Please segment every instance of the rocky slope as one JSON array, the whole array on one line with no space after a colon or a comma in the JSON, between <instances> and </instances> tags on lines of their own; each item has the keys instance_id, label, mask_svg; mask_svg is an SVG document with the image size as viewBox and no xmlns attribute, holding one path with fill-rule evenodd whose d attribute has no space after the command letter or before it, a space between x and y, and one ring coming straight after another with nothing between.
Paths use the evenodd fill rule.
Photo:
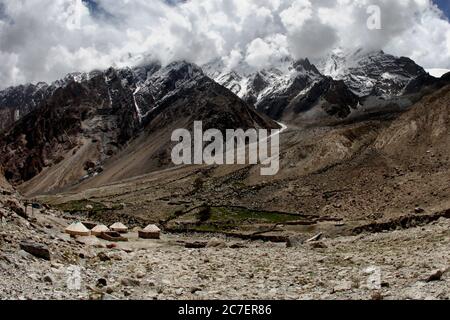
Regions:
<instances>
[{"instance_id":1,"label":"rocky slope","mask_svg":"<svg viewBox=\"0 0 450 320\"><path fill-rule=\"evenodd\" d=\"M38 107L42 101L49 97L54 89L45 83L40 83L36 85L31 84L8 88L0 92L0 132L9 128L17 121Z\"/></svg>"},{"instance_id":2,"label":"rocky slope","mask_svg":"<svg viewBox=\"0 0 450 320\"><path fill-rule=\"evenodd\" d=\"M343 233L359 221L370 223L378 219L397 219L409 215L416 216L416 211L430 213L450 208L449 169L448 100L450 87L447 86L422 100L404 113L376 114L368 118L322 127L291 127L281 135L280 171L275 177L260 177L260 166L217 166L187 167L157 172L142 176L129 175L116 183L110 183L108 176L101 175L57 197L43 198L53 203L80 201L86 198L100 202L109 208L124 204L126 208L117 210L118 213L144 218L149 217L196 229L244 232L258 232L259 228L271 230L277 222L276 236L288 231L300 232L313 229L319 231ZM206 203L213 209L211 219L203 222L197 219L195 208L199 208ZM286 219L298 220L297 224L286 224ZM119 172L126 169L124 164L119 171L118 167L112 172Z\"/></svg>"},{"instance_id":3,"label":"rocky slope","mask_svg":"<svg viewBox=\"0 0 450 320\"><path fill-rule=\"evenodd\" d=\"M382 132L378 137L374 147L381 150L385 153L400 158L406 157L405 161L412 162L411 159L417 157L428 160L429 164L437 166L444 163L448 163L450 151L450 118L449 114L450 98L450 88L447 86L431 95L424 98L413 108L396 119L390 127Z\"/></svg>"},{"instance_id":4,"label":"rocky slope","mask_svg":"<svg viewBox=\"0 0 450 320\"><path fill-rule=\"evenodd\" d=\"M106 73L100 73L87 81L81 83L73 81L62 87L58 88L50 98L45 100L39 108L24 117L9 131L1 138L2 158L6 178L14 183L18 183L29 180L47 168L57 165L70 158L77 158L69 169L75 177L66 177L70 179L76 177L84 170L95 170L96 164L110 153L114 153L120 145L129 140L138 128L135 119L137 114L128 106L132 105L132 94L131 90L121 87L121 80L116 76L115 71L111 70ZM85 154L92 154L91 163L85 158Z\"/></svg>"},{"instance_id":5,"label":"rocky slope","mask_svg":"<svg viewBox=\"0 0 450 320\"><path fill-rule=\"evenodd\" d=\"M2 281L0 299L39 300L57 299L104 300L146 300L177 299L192 300L215 299L259 299L308 300L312 299L403 300L432 299L448 300L450 296L449 257L449 219L441 219L427 226L382 233L333 238L324 237L319 241L291 243L288 248L285 243L248 242L230 238L195 235L179 235L163 234L161 240L147 240L137 239L136 232L127 233L128 242L112 243L92 237L70 237L62 231L72 220L58 212L52 210L36 212L32 220L11 216L2 219L0 230L0 274ZM197 249L191 248L195 244L202 247Z\"/></svg>"},{"instance_id":6,"label":"rocky slope","mask_svg":"<svg viewBox=\"0 0 450 320\"><path fill-rule=\"evenodd\" d=\"M72 74L55 84L56 89L50 97L42 101L39 107L21 119L0 139L1 161L5 169L5 177L15 185L36 178L29 183L32 190L43 192L61 188L98 174L103 171L103 162L130 144L135 148L147 151L135 174L144 174L154 169L170 165L170 140L172 130L179 128L191 129L194 121L203 119L205 130L209 128L227 129L238 128L279 128L272 120L258 114L255 110L229 91L208 78L197 66L184 62L177 62L163 68L155 63L140 68L130 69L98 71L87 74ZM149 150L141 144L154 144ZM124 151L121 155L128 158L129 151ZM131 143L136 137L139 142Z\"/></svg>"},{"instance_id":7,"label":"rocky slope","mask_svg":"<svg viewBox=\"0 0 450 320\"><path fill-rule=\"evenodd\" d=\"M145 127L138 137L132 141L116 155L105 163L102 174L94 178L95 184L111 183L167 168L172 167L171 152L174 143L170 141L172 133L175 129L183 128L192 131L194 121L202 121L204 130L215 128L223 132L227 129L242 129L257 128L278 129L279 125L269 118L260 114L250 105L243 101L227 89L208 78L199 68L185 63L170 65L155 73L149 80L149 84L145 89L154 96L156 102L143 121Z\"/></svg>"},{"instance_id":8,"label":"rocky slope","mask_svg":"<svg viewBox=\"0 0 450 320\"><path fill-rule=\"evenodd\" d=\"M438 299L446 300L450 298L449 214L422 226L397 226L398 230L379 233L367 233L368 229L359 234L335 237L325 232L319 240L313 229L300 234L290 232L286 242L275 243L259 241L248 241L216 235L186 234L169 234L164 231L160 240L139 240L135 229L125 235L129 241L114 243L92 237L70 237L63 230L74 221L83 221L85 216L66 214L57 210L28 208L5 180L0 180L0 276L2 280L0 299L39 300L57 299L106 300L148 300L171 299L197 300L208 299L277 299L298 300L321 299L397 300ZM142 228L146 222L135 219L131 227ZM109 223L110 219L103 214L96 223Z\"/></svg>"}]
</instances>

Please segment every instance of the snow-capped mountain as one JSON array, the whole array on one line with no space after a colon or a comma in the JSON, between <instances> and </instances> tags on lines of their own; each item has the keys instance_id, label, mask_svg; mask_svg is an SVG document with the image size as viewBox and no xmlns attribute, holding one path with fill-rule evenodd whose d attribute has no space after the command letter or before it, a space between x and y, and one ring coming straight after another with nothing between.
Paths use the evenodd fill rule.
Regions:
<instances>
[{"instance_id":1,"label":"snow-capped mountain","mask_svg":"<svg viewBox=\"0 0 450 320\"><path fill-rule=\"evenodd\" d=\"M401 95L405 87L413 80L428 73L424 69L416 64L413 60L403 57L397 57L387 54L382 51L367 52L361 49L354 51L347 51L340 49L336 49L324 59L319 60L317 64L318 68L323 74L331 77L336 80L343 80L352 91L359 96L369 96L367 95L381 96L385 98Z\"/></svg>"},{"instance_id":2,"label":"snow-capped mountain","mask_svg":"<svg viewBox=\"0 0 450 320\"><path fill-rule=\"evenodd\" d=\"M350 109L357 106L358 100L345 85L325 76L307 59L295 60L286 58L278 63L276 67L256 71L244 63L232 70L225 68L224 64L219 61L204 66L205 72L216 81L229 89L249 103L254 104L258 111L262 112L277 120L282 119L285 114L291 112L300 113L308 110L319 104L329 114L344 117L350 113ZM340 91L332 96L343 100L338 106L336 103L338 99L331 99L330 91Z\"/></svg>"},{"instance_id":3,"label":"snow-capped mountain","mask_svg":"<svg viewBox=\"0 0 450 320\"><path fill-rule=\"evenodd\" d=\"M227 88L246 102L255 106L257 110L264 113L277 120L281 119L288 113L295 115L318 107L328 115L342 117L349 115L367 95L387 99L420 90L423 85L431 85L434 80L424 69L408 58L392 56L381 51L368 52L361 49L352 51L336 49L325 58L318 60L313 64L307 59L295 60L286 56L268 68L257 70L244 61L230 69L220 58L201 67L190 64L175 62L164 68L156 62L133 68L115 69L85 73L72 73L50 84L40 83L36 85L27 85L10 88L0 92L0 130L10 127L14 122L39 106L44 100L71 83L88 83L96 79L104 79L108 88L107 93L112 104L123 96L117 93L125 89L130 92L131 100L138 122L142 122L155 108L168 91L174 94L174 89L188 81L179 75L188 76L192 84L205 75ZM432 70L433 75L438 74Z\"/></svg>"},{"instance_id":4,"label":"snow-capped mountain","mask_svg":"<svg viewBox=\"0 0 450 320\"><path fill-rule=\"evenodd\" d=\"M305 88L320 80L322 76L318 70L306 59L295 62L293 59L285 58L278 63L273 67L260 70L256 70L243 61L237 66L230 71L221 60L217 60L202 67L207 75L220 84L226 87L243 99L256 105L263 101L269 96L277 94L281 95L286 91L297 81L302 81Z\"/></svg>"},{"instance_id":5,"label":"snow-capped mountain","mask_svg":"<svg viewBox=\"0 0 450 320\"><path fill-rule=\"evenodd\" d=\"M409 58L392 56L381 51L349 50L335 49L327 57L315 60L313 65L308 59L295 60L288 58L281 60L272 67L260 70L256 70L243 62L230 70L220 59L204 66L205 73L216 81L229 89L247 102L255 105L258 110L265 113L275 119L282 119L288 113L298 114L312 109L318 106L329 115L341 117L345 117L369 96L388 99L420 91L423 86L432 85L435 80L421 67Z\"/></svg>"},{"instance_id":6,"label":"snow-capped mountain","mask_svg":"<svg viewBox=\"0 0 450 320\"><path fill-rule=\"evenodd\" d=\"M15 122L22 118L37 108L47 99L54 95L57 90L68 86L72 83L86 84L95 79L102 78L111 85L112 78L118 78L121 83L122 87L135 90L141 86L152 74L161 68L161 65L157 63L149 63L148 65L132 68L116 69L112 68L103 71L97 70L85 73L78 72L70 73L63 78L57 80L50 84L42 82L37 84L27 84L8 88L0 92L0 131L7 129ZM118 90L110 87L109 96L113 95Z\"/></svg>"},{"instance_id":7,"label":"snow-capped mountain","mask_svg":"<svg viewBox=\"0 0 450 320\"><path fill-rule=\"evenodd\" d=\"M35 85L31 84L22 85L15 87L10 87L0 92L0 131L4 130L16 121L36 108L45 98L49 96L49 86L45 83L39 83Z\"/></svg>"},{"instance_id":8,"label":"snow-capped mountain","mask_svg":"<svg viewBox=\"0 0 450 320\"><path fill-rule=\"evenodd\" d=\"M237 96L205 75L200 67L184 61L172 63L163 67L158 64L149 64L144 67L119 69L71 74L48 87L52 94L43 99L40 104L23 117L0 136L0 167L7 168L4 175L9 181L20 183L32 179L46 169L46 175L55 181L50 188L66 186L70 182L77 182L98 174L103 170L102 163L131 145L137 148L132 150L135 167L127 164L120 174L126 175L129 170L150 170L171 165L171 133L178 128L192 129L193 121L202 121L204 130L215 128L221 130L236 128L261 128L274 129L280 127L276 122L260 114ZM144 149L140 159L135 155Z\"/></svg>"}]
</instances>

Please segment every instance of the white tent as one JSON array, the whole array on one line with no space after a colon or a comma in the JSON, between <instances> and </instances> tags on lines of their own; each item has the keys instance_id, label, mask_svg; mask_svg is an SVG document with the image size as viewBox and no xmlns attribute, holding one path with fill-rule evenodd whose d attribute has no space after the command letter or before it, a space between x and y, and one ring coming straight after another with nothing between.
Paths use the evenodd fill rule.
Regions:
<instances>
[{"instance_id":1,"label":"white tent","mask_svg":"<svg viewBox=\"0 0 450 320\"><path fill-rule=\"evenodd\" d=\"M103 225L98 225L91 230L92 235L96 235L95 236L99 235L104 232L109 232L110 230L107 226Z\"/></svg>"},{"instance_id":2,"label":"white tent","mask_svg":"<svg viewBox=\"0 0 450 320\"><path fill-rule=\"evenodd\" d=\"M139 237L145 239L160 239L160 235L161 231L156 225L149 225L144 229L138 232L139 233Z\"/></svg>"},{"instance_id":3,"label":"white tent","mask_svg":"<svg viewBox=\"0 0 450 320\"><path fill-rule=\"evenodd\" d=\"M110 226L110 229L113 231L121 233L127 233L128 231L128 227L123 224L119 222Z\"/></svg>"},{"instance_id":4,"label":"white tent","mask_svg":"<svg viewBox=\"0 0 450 320\"><path fill-rule=\"evenodd\" d=\"M65 232L73 236L90 236L91 234L90 230L85 227L83 223L79 222L76 222L66 228Z\"/></svg>"}]
</instances>

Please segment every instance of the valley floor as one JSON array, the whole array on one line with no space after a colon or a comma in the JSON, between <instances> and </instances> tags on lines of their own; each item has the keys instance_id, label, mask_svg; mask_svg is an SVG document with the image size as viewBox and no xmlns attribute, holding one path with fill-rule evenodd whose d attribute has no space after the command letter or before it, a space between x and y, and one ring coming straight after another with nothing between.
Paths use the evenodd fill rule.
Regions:
<instances>
[{"instance_id":1,"label":"valley floor","mask_svg":"<svg viewBox=\"0 0 450 320\"><path fill-rule=\"evenodd\" d=\"M21 193L53 207L28 221L11 212L21 212L12 199L0 197L0 298L7 299L450 299L450 121L448 109L450 102L450 85L422 100L404 113L329 126L306 128L291 126L281 136L280 173L273 177L260 176L260 166L185 166L155 171L125 171L127 167L140 168L142 158L125 154L124 162L106 164L103 173L55 192L38 192L39 178L19 187ZM157 224L165 231L161 240L145 241L137 239L136 233L129 234L130 241L114 245L95 238L71 238L62 232L72 221L85 219L109 225L120 220L131 228ZM40 260L20 249L23 240L48 246L52 261ZM225 238L231 233L246 238L282 241L276 243ZM305 244L304 240L323 232L323 239ZM137 144L142 156L147 152ZM12 190L2 193L12 197Z\"/></svg>"},{"instance_id":2,"label":"valley floor","mask_svg":"<svg viewBox=\"0 0 450 320\"><path fill-rule=\"evenodd\" d=\"M161 240L139 240L135 234L129 234L130 241L111 249L106 248L108 243L96 238L71 238L61 232L66 222L55 212L38 216L36 221L31 223L18 217L4 221L1 227L0 268L0 299L227 299L450 299L450 272L445 272L442 276L438 271L448 270L450 266L450 220L442 218L425 226L375 234L362 234L357 236L341 237L303 244L294 244L289 248L283 243L250 242L222 237L210 238L199 235L181 235L163 234ZM48 245L52 257L50 261L39 259L19 249L22 240ZM189 249L185 246L204 246L208 242L207 248Z\"/></svg>"}]
</instances>

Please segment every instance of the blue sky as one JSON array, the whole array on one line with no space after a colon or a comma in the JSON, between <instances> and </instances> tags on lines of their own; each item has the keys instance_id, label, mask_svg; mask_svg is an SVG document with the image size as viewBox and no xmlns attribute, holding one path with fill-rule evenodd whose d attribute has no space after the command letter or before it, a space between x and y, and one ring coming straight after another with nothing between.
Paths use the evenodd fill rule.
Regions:
<instances>
[{"instance_id":1,"label":"blue sky","mask_svg":"<svg viewBox=\"0 0 450 320\"><path fill-rule=\"evenodd\" d=\"M447 16L448 17L450 18L450 0L434 0L435 2Z\"/></svg>"}]
</instances>

